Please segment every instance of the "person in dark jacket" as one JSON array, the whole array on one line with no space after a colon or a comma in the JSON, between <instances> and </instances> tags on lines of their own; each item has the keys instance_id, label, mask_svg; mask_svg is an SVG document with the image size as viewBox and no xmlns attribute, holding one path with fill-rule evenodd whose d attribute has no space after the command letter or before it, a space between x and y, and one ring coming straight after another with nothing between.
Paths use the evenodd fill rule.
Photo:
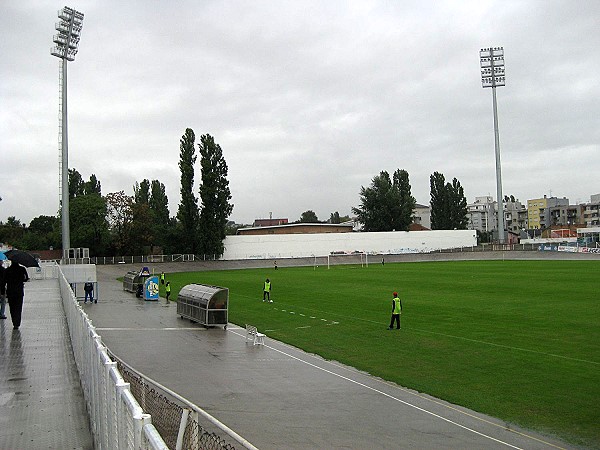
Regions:
<instances>
[{"instance_id":1,"label":"person in dark jacket","mask_svg":"<svg viewBox=\"0 0 600 450\"><path fill-rule=\"evenodd\" d=\"M26 268L16 263L12 263L5 271L6 295L8 300L11 318L14 329L20 328L23 303L24 291L24 283L28 281L29 279Z\"/></svg>"},{"instance_id":2,"label":"person in dark jacket","mask_svg":"<svg viewBox=\"0 0 600 450\"><path fill-rule=\"evenodd\" d=\"M5 279L4 275L5 273L5 269L2 263L2 261L0 261L0 319L6 319L5 312L5 300L6 302L5 296L6 292L5 285Z\"/></svg>"},{"instance_id":3,"label":"person in dark jacket","mask_svg":"<svg viewBox=\"0 0 600 450\"><path fill-rule=\"evenodd\" d=\"M97 303L97 300L94 301L94 286L92 282L88 281L84 283L84 288L85 298L84 303L87 303L89 297L90 303Z\"/></svg>"}]
</instances>

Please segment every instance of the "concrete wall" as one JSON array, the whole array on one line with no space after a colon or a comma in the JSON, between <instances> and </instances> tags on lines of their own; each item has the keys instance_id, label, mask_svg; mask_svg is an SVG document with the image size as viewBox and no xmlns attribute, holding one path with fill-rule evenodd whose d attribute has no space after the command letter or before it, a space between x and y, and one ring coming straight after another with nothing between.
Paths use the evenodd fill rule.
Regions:
<instances>
[{"instance_id":1,"label":"concrete wall","mask_svg":"<svg viewBox=\"0 0 600 450\"><path fill-rule=\"evenodd\" d=\"M472 230L437 230L435 231L400 232L379 232L369 233L363 232L349 233L304 234L245 236L227 236L224 242L225 250L223 260L325 256L333 252L345 252L350 253L356 251L370 253L391 254L414 253L420 253L443 249L477 246L476 232Z\"/></svg>"}]
</instances>

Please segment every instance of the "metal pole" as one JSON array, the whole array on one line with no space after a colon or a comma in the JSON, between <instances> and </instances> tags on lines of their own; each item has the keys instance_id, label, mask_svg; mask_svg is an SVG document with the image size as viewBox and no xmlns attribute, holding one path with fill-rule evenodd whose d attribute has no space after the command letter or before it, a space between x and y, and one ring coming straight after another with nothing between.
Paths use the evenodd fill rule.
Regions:
<instances>
[{"instance_id":1,"label":"metal pole","mask_svg":"<svg viewBox=\"0 0 600 450\"><path fill-rule=\"evenodd\" d=\"M504 51L503 47L492 47L480 50L480 62L483 88L491 87L493 94L493 111L495 142L496 175L497 191L497 208L498 240L501 244L505 243L505 223L503 203L501 173L500 149L499 140L496 86L505 86Z\"/></svg>"},{"instance_id":2,"label":"metal pole","mask_svg":"<svg viewBox=\"0 0 600 450\"><path fill-rule=\"evenodd\" d=\"M62 184L62 203L61 207L62 215L62 244L63 252L70 248L70 232L69 209L69 194L68 171L68 137L67 114L67 59L61 59L62 69L62 150L61 154L62 158L62 166L61 170Z\"/></svg>"},{"instance_id":3,"label":"metal pole","mask_svg":"<svg viewBox=\"0 0 600 450\"><path fill-rule=\"evenodd\" d=\"M505 224L503 206L502 184L501 173L500 147L499 138L497 106L496 91L496 86L492 86L493 98L493 113L494 123L495 145L496 178L497 190L498 224L498 239L501 244L505 243Z\"/></svg>"}]
</instances>

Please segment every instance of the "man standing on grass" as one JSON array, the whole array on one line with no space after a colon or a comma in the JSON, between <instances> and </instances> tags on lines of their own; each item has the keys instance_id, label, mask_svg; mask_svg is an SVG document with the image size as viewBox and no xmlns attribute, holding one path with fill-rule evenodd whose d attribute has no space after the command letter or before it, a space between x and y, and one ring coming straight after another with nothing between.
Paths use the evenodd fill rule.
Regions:
<instances>
[{"instance_id":1,"label":"man standing on grass","mask_svg":"<svg viewBox=\"0 0 600 450\"><path fill-rule=\"evenodd\" d=\"M401 301L398 297L398 292L393 292L392 314L391 319L390 325L387 330L392 330L395 321L397 324L396 330L401 328L400 322L400 318L402 310L402 305Z\"/></svg>"},{"instance_id":2,"label":"man standing on grass","mask_svg":"<svg viewBox=\"0 0 600 450\"><path fill-rule=\"evenodd\" d=\"M263 302L265 301L272 302L271 298L270 300L271 284L271 283L269 279L268 277L264 283L263 296Z\"/></svg>"}]
</instances>

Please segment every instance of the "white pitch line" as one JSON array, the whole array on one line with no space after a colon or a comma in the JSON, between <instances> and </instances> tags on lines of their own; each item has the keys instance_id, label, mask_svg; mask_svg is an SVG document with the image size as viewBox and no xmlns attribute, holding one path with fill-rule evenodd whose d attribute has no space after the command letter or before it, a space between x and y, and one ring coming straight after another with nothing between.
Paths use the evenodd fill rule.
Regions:
<instances>
[{"instance_id":1,"label":"white pitch line","mask_svg":"<svg viewBox=\"0 0 600 450\"><path fill-rule=\"evenodd\" d=\"M298 314L299 316L306 317L306 315L302 313L297 313L294 311L289 311L285 309L279 309L275 307L274 310L288 313L294 315ZM323 321L324 322L330 322L326 324L329 325L338 325L339 323L340 322L333 321L327 320L329 319L320 318L319 320ZM318 319L317 317L311 316L310 315L310 319ZM296 329L309 328L307 327L296 327Z\"/></svg>"},{"instance_id":2,"label":"white pitch line","mask_svg":"<svg viewBox=\"0 0 600 450\"><path fill-rule=\"evenodd\" d=\"M600 365L600 362L593 361L582 359L574 358L557 354L553 354L535 350L517 347L494 343L458 336L425 330L417 329L413 329L413 331L432 334L478 343L497 347L526 352L538 354L546 356L564 359L574 361L597 365Z\"/></svg>"},{"instance_id":3,"label":"white pitch line","mask_svg":"<svg viewBox=\"0 0 600 450\"><path fill-rule=\"evenodd\" d=\"M415 409L473 433L501 444L515 449L522 450L522 448L503 441L473 429L428 410L396 397L392 395L345 376L341 375L295 356L265 344L265 347L275 351L300 362L334 376L367 389ZM245 337L238 333L234 333L241 337Z\"/></svg>"},{"instance_id":4,"label":"white pitch line","mask_svg":"<svg viewBox=\"0 0 600 450\"><path fill-rule=\"evenodd\" d=\"M195 327L191 328L181 327L175 327L153 328L129 328L107 327L97 327L96 330L101 331L171 331L188 330L206 331L206 328Z\"/></svg>"},{"instance_id":5,"label":"white pitch line","mask_svg":"<svg viewBox=\"0 0 600 450\"><path fill-rule=\"evenodd\" d=\"M434 334L450 338L459 339L481 344L518 351L533 353L550 357L558 358L573 361L596 365L600 365L600 362L554 354L536 350L512 346L464 337L415 328L405 328L405 331L412 331L424 333ZM344 317L347 319L381 325L382 321L376 321L354 317ZM332 315L340 315L335 313L312 309L309 310Z\"/></svg>"}]
</instances>

